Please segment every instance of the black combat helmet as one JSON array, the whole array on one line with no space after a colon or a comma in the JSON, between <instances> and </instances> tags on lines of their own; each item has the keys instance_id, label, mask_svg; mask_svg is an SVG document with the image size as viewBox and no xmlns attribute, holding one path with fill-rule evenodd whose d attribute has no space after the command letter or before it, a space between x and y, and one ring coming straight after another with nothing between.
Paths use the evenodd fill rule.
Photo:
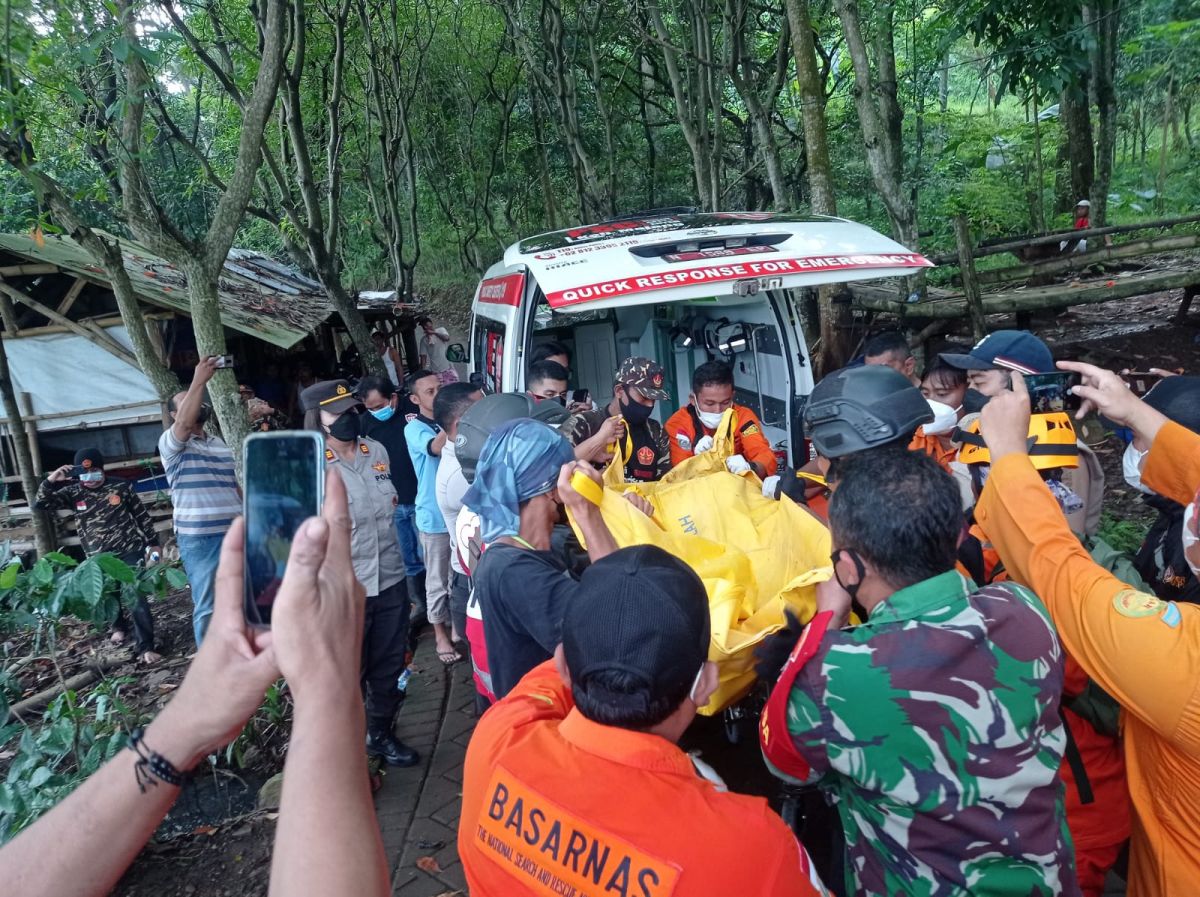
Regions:
<instances>
[{"instance_id":1,"label":"black combat helmet","mask_svg":"<svg viewBox=\"0 0 1200 897\"><path fill-rule=\"evenodd\" d=\"M933 420L932 410L920 391L902 374L885 365L864 365L840 370L826 377L815 387L803 412L805 433L822 457L833 459L883 445L909 442L919 425Z\"/></svg>"},{"instance_id":2,"label":"black combat helmet","mask_svg":"<svg viewBox=\"0 0 1200 897\"><path fill-rule=\"evenodd\" d=\"M525 393L500 393L487 396L470 406L459 421L455 441L455 455L469 484L474 482L477 463L490 434L501 425L512 420L523 418L531 418L557 428L570 416L564 406L555 401L546 400L539 402Z\"/></svg>"}]
</instances>

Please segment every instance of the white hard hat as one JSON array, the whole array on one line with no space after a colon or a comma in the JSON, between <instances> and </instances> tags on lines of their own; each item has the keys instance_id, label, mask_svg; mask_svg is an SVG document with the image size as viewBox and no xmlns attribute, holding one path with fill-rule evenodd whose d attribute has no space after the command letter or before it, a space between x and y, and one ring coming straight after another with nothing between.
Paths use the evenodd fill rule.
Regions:
<instances>
[{"instance_id":1,"label":"white hard hat","mask_svg":"<svg viewBox=\"0 0 1200 897\"><path fill-rule=\"evenodd\" d=\"M1076 207L1090 207L1090 201L1087 199L1081 199L1076 203Z\"/></svg>"}]
</instances>

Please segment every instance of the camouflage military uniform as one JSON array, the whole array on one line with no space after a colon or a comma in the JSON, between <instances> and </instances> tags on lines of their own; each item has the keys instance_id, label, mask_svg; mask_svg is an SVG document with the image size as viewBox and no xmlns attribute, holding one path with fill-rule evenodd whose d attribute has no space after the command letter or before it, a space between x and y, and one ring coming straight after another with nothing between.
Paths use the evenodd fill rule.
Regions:
<instances>
[{"instance_id":1,"label":"camouflage military uniform","mask_svg":"<svg viewBox=\"0 0 1200 897\"><path fill-rule=\"evenodd\" d=\"M44 480L38 490L34 506L41 510L72 510L76 517L82 548L87 555L109 552L119 556L137 555L139 561L145 547L159 542L148 510L126 482L108 479L93 489L76 482L56 483Z\"/></svg>"},{"instance_id":2,"label":"camouflage military uniform","mask_svg":"<svg viewBox=\"0 0 1200 897\"><path fill-rule=\"evenodd\" d=\"M1067 741L1058 708L1063 682L1063 656L1055 631L1041 603L1026 588L1010 583L979 588L953 570L897 592L874 609L867 623L847 630L823 631L830 615L822 613L811 623L789 661L762 718L762 741L767 761L783 775L818 782L838 807L846 838L846 891L851 894L956 897L963 895L1075 895L1079 894L1058 771Z\"/></svg>"},{"instance_id":3,"label":"camouflage military uniform","mask_svg":"<svg viewBox=\"0 0 1200 897\"><path fill-rule=\"evenodd\" d=\"M72 510L76 517L82 548L87 556L108 552L118 556L133 568L144 562L145 546L159 544L159 539L146 507L126 482L107 479L96 487L86 487L77 482L52 483L48 479L42 482L36 495L35 507L41 510ZM139 656L155 650L154 626L146 596L139 596L131 609L133 626L135 655ZM129 629L129 620L125 607L119 607L114 629L125 631Z\"/></svg>"}]
</instances>

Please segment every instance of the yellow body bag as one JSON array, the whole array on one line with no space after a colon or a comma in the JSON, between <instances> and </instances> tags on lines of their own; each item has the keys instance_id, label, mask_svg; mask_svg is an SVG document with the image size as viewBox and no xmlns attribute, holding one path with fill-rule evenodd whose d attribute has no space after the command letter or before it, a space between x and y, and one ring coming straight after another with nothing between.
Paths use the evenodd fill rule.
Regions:
<instances>
[{"instance_id":1,"label":"yellow body bag","mask_svg":"<svg viewBox=\"0 0 1200 897\"><path fill-rule=\"evenodd\" d=\"M815 614L815 584L831 577L829 532L820 522L786 496L777 501L762 496L760 480L752 473L738 476L727 471L724 460L733 453L735 417L732 409L726 411L716 431L714 449L683 461L658 482L625 484L622 453L618 451L603 475L604 490L592 488L592 497L619 547L652 543L688 563L703 580L709 599L711 626L709 657L719 668L719 688L700 712L712 716L742 698L754 684L754 646L785 626L785 609L790 609L805 623ZM648 517L621 496L631 490L647 499L655 509L654 518ZM572 518L576 535L582 537Z\"/></svg>"}]
</instances>

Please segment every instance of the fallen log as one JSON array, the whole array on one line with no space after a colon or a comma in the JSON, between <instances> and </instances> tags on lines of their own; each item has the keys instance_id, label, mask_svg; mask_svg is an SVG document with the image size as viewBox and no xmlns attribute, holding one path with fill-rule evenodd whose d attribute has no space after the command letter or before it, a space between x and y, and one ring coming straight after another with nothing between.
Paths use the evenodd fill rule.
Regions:
<instances>
[{"instance_id":1,"label":"fallen log","mask_svg":"<svg viewBox=\"0 0 1200 897\"><path fill-rule=\"evenodd\" d=\"M59 695L67 691L76 691L91 684L102 677L106 672L128 662L121 658L105 658L94 663L83 671L67 679L63 682L59 682L10 706L8 721L23 721L23 715L41 711Z\"/></svg>"},{"instance_id":2,"label":"fallen log","mask_svg":"<svg viewBox=\"0 0 1200 897\"><path fill-rule=\"evenodd\" d=\"M1167 236L1135 241L1084 253L1075 253L1035 263L977 272L976 277L981 284L987 284L1021 280L1037 274L1052 274L1084 269L1094 264L1130 258L1149 254L1200 247L1200 234L1176 236Z\"/></svg>"},{"instance_id":3,"label":"fallen log","mask_svg":"<svg viewBox=\"0 0 1200 897\"><path fill-rule=\"evenodd\" d=\"M1070 284L1065 284L985 294L981 302L984 314L1011 313L1098 303L1180 288L1200 285L1200 267L1187 271L1176 271ZM852 290L855 306L866 309L894 313L901 317L928 319L958 318L967 315L967 304L964 297L909 303L875 294Z\"/></svg>"},{"instance_id":4,"label":"fallen log","mask_svg":"<svg viewBox=\"0 0 1200 897\"><path fill-rule=\"evenodd\" d=\"M1111 234L1134 232L1140 230L1170 227L1182 224L1200 222L1200 214L1176 218L1162 219L1126 225L1118 225L1077 230L1070 230L1021 238L1016 240L976 247L973 253L975 258L1009 252L1028 247L1082 239ZM958 259L957 251L934 256L930 260L936 265L955 264Z\"/></svg>"}]
</instances>

